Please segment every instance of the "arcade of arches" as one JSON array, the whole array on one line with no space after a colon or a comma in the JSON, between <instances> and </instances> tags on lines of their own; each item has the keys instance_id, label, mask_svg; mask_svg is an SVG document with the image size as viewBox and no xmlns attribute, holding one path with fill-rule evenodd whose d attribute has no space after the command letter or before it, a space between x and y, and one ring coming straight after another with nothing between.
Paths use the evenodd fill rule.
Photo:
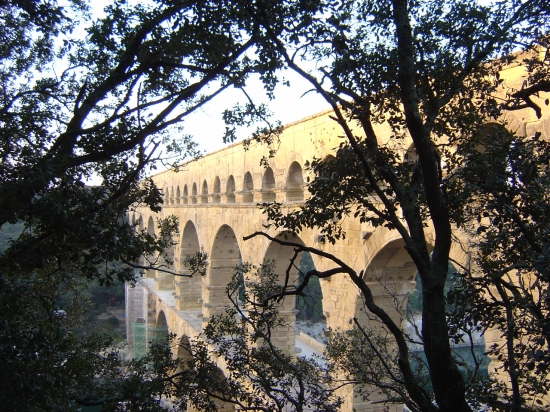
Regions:
<instances>
[{"instance_id":1,"label":"arcade of arches","mask_svg":"<svg viewBox=\"0 0 550 412\"><path fill-rule=\"evenodd\" d=\"M132 217L143 229L155 234L155 220L175 214L180 222L180 237L174 249L167 252L173 256L173 270L185 273L183 262L186 256L201 252L208 253L209 263L206 276L179 277L152 271L147 272L136 288L128 288L127 293L136 295L139 303L128 309L127 325L130 344L133 334L132 324L139 318L154 324L162 313L161 322L180 339L191 339L198 336L211 316L221 312L227 301L225 288L233 273L235 265L242 261L259 264L266 259L276 258L276 271L282 271L283 263L293 252L261 236L245 242L242 238L264 228L268 222L256 203L273 201L282 202L283 209L292 210L309 196L305 186L307 180L306 161L330 156L341 142L339 126L329 118L329 112L324 112L285 127L276 156L268 160L268 167L260 166L260 159L269 155L269 147L252 144L246 152L241 144L234 144L181 167L179 172L167 171L152 177L165 194L163 210L156 215L145 209L138 209ZM415 268L396 233L380 227L375 229L352 218L341 221L348 236L334 244L324 243L316 230L304 230L295 241L330 252L358 271L364 270L378 304L387 309L400 322L394 303L386 292L389 283L396 294L404 296L414 289ZM360 316L361 299L357 288L342 274L320 282L323 296L322 309L328 327L345 329L350 327L355 316ZM293 325L296 313L293 300L284 302L283 313L291 326L277 331L275 344L289 353L296 353L303 344ZM517 133L528 133L543 122L543 138L550 139L550 121L547 117L539 122L531 112L521 112L523 117L511 116L507 119L509 128ZM381 406L366 403L350 392L344 410L374 411ZM458 262L465 262L469 256L462 246L455 245L451 257ZM313 262L318 271L331 268L330 262L314 257ZM410 149L410 142L404 142L403 160L415 155ZM308 346L318 350L323 346L310 340ZM486 334L486 344L491 344L497 338ZM268 233L273 236L282 235L270 229ZM382 133L387 125L378 125Z\"/></svg>"}]
</instances>

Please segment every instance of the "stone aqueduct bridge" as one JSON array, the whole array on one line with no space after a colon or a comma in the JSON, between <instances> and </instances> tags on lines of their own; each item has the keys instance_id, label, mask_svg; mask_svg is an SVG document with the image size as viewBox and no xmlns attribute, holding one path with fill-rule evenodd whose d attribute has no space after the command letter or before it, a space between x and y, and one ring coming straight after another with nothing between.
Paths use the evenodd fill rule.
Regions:
<instances>
[{"instance_id":1,"label":"stone aqueduct bridge","mask_svg":"<svg viewBox=\"0 0 550 412\"><path fill-rule=\"evenodd\" d=\"M180 339L195 338L212 315L220 313L227 302L225 288L233 273L235 265L241 261L259 264L266 259L276 259L276 270L282 275L292 252L292 248L280 246L261 236L244 242L243 237L263 228L267 221L256 203L276 200L289 210L301 204L307 196L305 163L310 159L331 156L341 142L339 126L325 112L286 126L276 156L268 161L270 167L260 166L260 159L269 154L269 147L254 144L247 150L240 144L234 144L181 167L180 172L167 171L153 176L157 185L164 189L165 201L162 211L156 215L143 208L130 217L151 233L156 232L156 218L177 215L180 225L180 238L173 252L174 270L186 273L181 261L188 255L201 251L209 254L208 274L204 277L180 278L167 274L148 272L137 288L127 290L135 299L129 299L128 317L128 337L131 342L134 331L131 323L139 317L150 323L164 325ZM374 229L348 216L341 222L347 233L346 238L333 245L321 241L317 230L303 230L295 240L331 253L358 271L364 269L376 301L399 321L393 299L387 296L387 287L402 296L413 289L413 280L416 270L397 233L381 227ZM367 321L358 289L343 275L337 275L321 281L323 310L328 327L344 329L351 327L353 316ZM283 304L283 314L291 325L276 332L274 341L279 347L291 353L295 352L294 301L288 297ZM541 130L541 123L530 110L509 114L508 123L510 128L518 134L531 133L533 129ZM374 411L382 407L363 403L350 392L344 408ZM468 257L462 246L454 245L451 258L464 263ZM313 257L317 270L325 270L332 267L329 261ZM550 138L550 122L547 116L542 122L543 137ZM275 236L283 235L272 229L268 233Z\"/></svg>"}]
</instances>

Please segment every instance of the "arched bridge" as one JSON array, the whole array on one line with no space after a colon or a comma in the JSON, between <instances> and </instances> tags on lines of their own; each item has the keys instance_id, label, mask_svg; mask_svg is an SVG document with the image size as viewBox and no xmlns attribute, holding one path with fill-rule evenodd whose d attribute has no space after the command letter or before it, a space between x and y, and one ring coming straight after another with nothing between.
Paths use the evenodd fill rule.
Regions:
<instances>
[{"instance_id":1,"label":"arched bridge","mask_svg":"<svg viewBox=\"0 0 550 412\"><path fill-rule=\"evenodd\" d=\"M208 253L209 259L206 276L177 277L159 272L148 271L138 288L128 289L129 299L128 318L128 337L131 343L135 337L134 323L140 318L184 339L196 337L212 315L219 314L229 302L225 290L239 261L260 264L269 258L277 262L276 271L282 276L294 249L284 247L263 237L243 241L244 237L263 228L268 222L258 206L257 202L274 201L281 202L288 211L300 204L308 195L305 185L307 179L306 160L331 156L341 142L338 125L329 118L329 113L322 113L286 127L280 141L276 156L268 160L268 167L259 164L262 157L268 157L270 148L263 145L252 145L246 150L242 144L235 144L185 165L176 173L169 171L155 175L154 180L159 187L164 188L165 200L162 212L155 214L143 209L130 217L152 234L156 231L156 218L176 215L180 223L180 238L172 252L175 272L185 273L183 262L186 256L201 252ZM384 307L400 322L393 300L386 295L388 286L401 296L413 290L416 269L397 234L382 228L373 228L354 219L348 218L341 222L347 233L346 239L333 244L325 243L317 230L305 230L293 241L322 249L336 256L358 271L365 269L372 274L370 285L378 303ZM343 329L350 328L354 317L365 318L359 290L342 274L320 282L323 296L322 309L328 327ZM289 353L314 350L320 351L316 342L296 336L294 299L285 298L282 314L288 321L290 326L276 330L275 345ZM334 267L329 261L313 257L315 269L324 270ZM456 259L463 260L463 251L458 248ZM274 237L283 235L271 229L267 232ZM361 409L358 402L354 407ZM378 279L384 279L383 285Z\"/></svg>"},{"instance_id":2,"label":"arched bridge","mask_svg":"<svg viewBox=\"0 0 550 412\"><path fill-rule=\"evenodd\" d=\"M179 219L180 237L172 252L175 272L185 273L183 262L186 256L201 252L208 253L209 263L206 276L180 277L149 271L136 288L128 288L127 326L129 342L135 342L138 334L146 333L139 323L152 324L176 334L179 340L197 337L211 316L220 313L228 302L225 290L237 264L242 261L257 264L273 258L278 264L275 269L282 274L293 251L261 236L245 242L244 237L264 228L267 222L257 202L280 201L287 210L295 209L308 195L305 183L307 179L306 161L330 157L341 142L339 126L324 112L287 126L276 147L252 144L246 149L239 142L180 167L179 172L167 171L152 177L157 185L164 190L165 202L159 214L140 208L129 217L151 233L156 233L156 218L174 215ZM395 308L393 297L388 295L388 288L394 291L394 295L403 296L413 289L416 269L398 234L382 227L374 228L353 218L346 218L341 222L348 236L334 244L325 243L317 231L308 229L301 232L295 241L327 251L358 271L364 270L377 303L386 309L399 322L403 321ZM323 296L322 309L328 328L349 329L355 316L368 322L363 311L359 290L344 275L336 275L320 282ZM293 300L288 297L283 306L283 313L290 325L277 331L274 343L289 353L296 353L296 345L305 350L319 350L320 343L297 336L294 325L296 313ZM516 113L508 119L509 127L518 133L527 133L534 124L540 124L531 112L523 111L519 117ZM357 410L376 410L377 406L364 403L351 393L346 405ZM458 262L467 261L467 253L460 244L454 246L451 257ZM318 271L332 268L331 262L314 257L313 262ZM549 138L550 122L545 119L545 137ZM284 235L270 228L268 232L273 237ZM277 149L276 157L268 158L271 149ZM267 166L259 164L262 158L267 158ZM383 135L385 125L378 125Z\"/></svg>"}]
</instances>

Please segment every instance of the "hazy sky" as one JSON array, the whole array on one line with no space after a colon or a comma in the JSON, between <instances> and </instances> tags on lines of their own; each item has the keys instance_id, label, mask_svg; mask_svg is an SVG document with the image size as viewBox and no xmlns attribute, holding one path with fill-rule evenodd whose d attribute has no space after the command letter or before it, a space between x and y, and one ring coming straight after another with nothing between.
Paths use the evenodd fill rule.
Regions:
<instances>
[{"instance_id":1,"label":"hazy sky","mask_svg":"<svg viewBox=\"0 0 550 412\"><path fill-rule=\"evenodd\" d=\"M267 103L273 113L273 120L279 120L283 125L291 123L329 108L328 104L317 94L313 92L306 93L312 88L309 84L294 72L287 71L280 75L290 82L290 87L281 85L275 89L275 100L269 101L259 80L249 82L246 88L247 92L253 99L255 103ZM199 143L199 148L207 153L224 148L223 137L225 126L222 119L222 114L225 109L233 107L237 103L245 104L247 101L241 91L230 89L222 93L210 102L185 119L184 124L184 133L193 135L195 141ZM92 13L94 20L103 17L105 6L112 0L95 0L92 4ZM238 130L237 135L239 140L249 137L257 126L251 128ZM80 33L77 29L76 33L85 35L83 28ZM130 0L139 3L147 0Z\"/></svg>"},{"instance_id":2,"label":"hazy sky","mask_svg":"<svg viewBox=\"0 0 550 412\"><path fill-rule=\"evenodd\" d=\"M259 82L253 82L247 88L247 92L257 101L267 103L274 114L273 118L278 120L285 124L291 123L329 108L328 104L316 93L310 92L304 95L311 88L308 83L293 72L285 72L284 77L290 81L290 87L281 85L276 88L275 93L276 99L270 102L267 98ZM184 123L185 132L193 135L201 148L209 152L220 149L224 146L222 139L225 128L222 118L222 112L236 103L245 104L246 100L242 92L235 90L227 90L204 107L187 118ZM238 132L239 140L249 137L255 127L248 130L244 129Z\"/></svg>"}]
</instances>

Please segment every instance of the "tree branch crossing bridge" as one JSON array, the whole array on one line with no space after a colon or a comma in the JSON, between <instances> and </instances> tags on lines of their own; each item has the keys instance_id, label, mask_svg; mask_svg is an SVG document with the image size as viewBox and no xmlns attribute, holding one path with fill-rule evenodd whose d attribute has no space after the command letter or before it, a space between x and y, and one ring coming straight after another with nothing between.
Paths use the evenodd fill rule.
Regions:
<instances>
[{"instance_id":1,"label":"tree branch crossing bridge","mask_svg":"<svg viewBox=\"0 0 550 412\"><path fill-rule=\"evenodd\" d=\"M182 166L178 172L166 171L152 176L158 187L163 188L165 197L162 211L156 214L143 207L129 217L152 235L157 231L156 220L171 215L179 217L180 239L169 253L173 258L173 271L187 273L182 261L188 256L202 251L208 254L209 262L205 276L179 277L156 271L147 271L136 287L127 289L127 323L128 339L135 351L144 350L137 347L151 338L151 328L176 334L178 342L196 338L212 316L221 313L229 302L225 289L238 263L247 262L258 265L268 259L275 259L275 271L282 277L293 252L293 247L284 247L261 236L244 242L243 237L257 231L266 231L267 219L256 203L276 201L283 203L283 210L293 210L308 197L306 161L330 158L342 141L338 124L330 118L330 112L324 112L286 126L276 147L252 143L247 149L239 142ZM346 216L340 223L346 232L346 237L333 244L324 241L318 230L304 230L290 240L331 253L359 272L363 271L377 303L399 323L403 322L402 316L395 307L395 297L404 297L414 289L415 265L404 248L404 244L397 232L381 227L375 228ZM355 317L365 324L373 323L365 313L359 290L346 276L339 274L320 281L322 293L322 309L328 328L345 330L351 328ZM274 343L288 353L322 352L322 343L295 331L296 312L294 297L286 297L281 312L288 322L288 327L279 328L274 335ZM529 110L511 113L507 120L509 129L521 135L536 127L540 131L540 122ZM383 409L382 405L364 402L358 394L350 390L343 410L376 411ZM468 262L467 240L453 244L451 259L464 264ZM321 271L334 267L331 261L313 256L315 268ZM550 120L542 119L545 138L550 138ZM487 333L485 337L487 346L500 338ZM286 235L271 228L266 232L275 238ZM389 135L389 129L384 133L385 125L379 125L378 135ZM277 154L269 159L269 151L276 148ZM260 165L260 159L266 157L268 165Z\"/></svg>"}]
</instances>

